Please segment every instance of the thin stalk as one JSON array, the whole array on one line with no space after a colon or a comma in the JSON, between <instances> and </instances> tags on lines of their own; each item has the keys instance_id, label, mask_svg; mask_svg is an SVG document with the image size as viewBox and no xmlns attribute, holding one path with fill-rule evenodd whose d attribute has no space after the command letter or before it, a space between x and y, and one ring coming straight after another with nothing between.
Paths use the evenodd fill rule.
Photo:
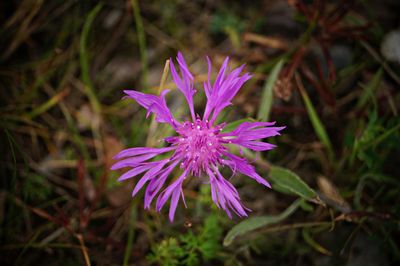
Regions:
<instances>
[{"instance_id":1,"label":"thin stalk","mask_svg":"<svg viewBox=\"0 0 400 266\"><path fill-rule=\"evenodd\" d=\"M137 35L139 43L139 50L141 59L142 69L142 85L147 88L148 78L148 59L146 45L146 41L143 24L142 18L140 12L140 7L137 0L131 0L131 4L134 17L135 21L135 26L137 31Z\"/></svg>"}]
</instances>

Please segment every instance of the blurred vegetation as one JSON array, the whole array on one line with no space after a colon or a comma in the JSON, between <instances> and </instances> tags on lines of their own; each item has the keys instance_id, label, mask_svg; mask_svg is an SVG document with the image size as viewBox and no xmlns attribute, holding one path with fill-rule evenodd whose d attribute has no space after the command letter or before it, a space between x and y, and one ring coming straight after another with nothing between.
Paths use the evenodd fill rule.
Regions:
<instances>
[{"instance_id":1,"label":"blurred vegetation","mask_svg":"<svg viewBox=\"0 0 400 266\"><path fill-rule=\"evenodd\" d=\"M302 0L242 1L185 1L177 0L155 1L124 0L111 1L11 0L0 2L0 94L1 133L0 248L0 265L364 265L398 265L400 261L400 122L399 113L400 101L399 2L394 0L346 1ZM194 102L200 115L206 101L201 89L207 73L206 54L211 57L215 70L226 56L232 57L232 66L244 63L253 77L241 90L230 107L221 115L220 121L253 120L270 120L287 126L282 136L272 140L279 147L267 153L243 152L255 164L259 173L271 181L274 189L269 190L240 175L232 179L246 206L253 210L248 219L230 219L211 202L210 188L194 178L184 186L188 207L179 204L174 224L169 223L166 213L143 210L142 193L132 199L131 192L135 180L117 183L118 173L109 171L113 155L125 147L162 145L161 138L172 133L168 127L145 119L145 110L131 100L121 99L123 89L134 89L157 94L166 59L176 56L177 51L182 51L195 75L198 94ZM163 86L172 90L168 103L178 118L189 114L169 77ZM227 127L234 128L238 123L231 123Z\"/></svg>"}]
</instances>

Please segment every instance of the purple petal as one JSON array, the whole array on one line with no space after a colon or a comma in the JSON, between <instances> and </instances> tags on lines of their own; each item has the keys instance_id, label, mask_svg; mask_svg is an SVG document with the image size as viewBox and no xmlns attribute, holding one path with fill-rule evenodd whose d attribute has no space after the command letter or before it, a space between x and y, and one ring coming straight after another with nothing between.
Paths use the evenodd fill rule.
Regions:
<instances>
[{"instance_id":1,"label":"purple petal","mask_svg":"<svg viewBox=\"0 0 400 266\"><path fill-rule=\"evenodd\" d=\"M207 55L206 60L207 58L208 70L208 77L207 82L204 83L204 87L206 96L208 98L210 98L211 94L211 63L210 59Z\"/></svg>"},{"instance_id":2,"label":"purple petal","mask_svg":"<svg viewBox=\"0 0 400 266\"><path fill-rule=\"evenodd\" d=\"M257 151L263 151L270 150L276 147L276 146L272 144L259 141L254 141L261 139L278 135L280 135L280 131L286 127L268 127L275 124L275 122L244 122L233 131L221 134L224 140L229 141L227 142L235 144Z\"/></svg>"},{"instance_id":3,"label":"purple petal","mask_svg":"<svg viewBox=\"0 0 400 266\"><path fill-rule=\"evenodd\" d=\"M232 140L231 142L239 145L256 151L263 151L270 150L276 147L277 146L269 143L268 143L257 141L248 141L236 140Z\"/></svg>"},{"instance_id":4,"label":"purple petal","mask_svg":"<svg viewBox=\"0 0 400 266\"><path fill-rule=\"evenodd\" d=\"M165 169L161 171L158 178L155 178L151 179L149 184L147 187L145 195L144 204L146 209L150 208L151 203L156 194L158 193L164 184L167 178L179 162L180 161L175 161Z\"/></svg>"},{"instance_id":5,"label":"purple petal","mask_svg":"<svg viewBox=\"0 0 400 266\"><path fill-rule=\"evenodd\" d=\"M249 209L245 208L242 204L238 193L234 186L221 175L217 167L214 167L215 175L211 170L207 170L208 176L209 174L212 196L212 198L217 207L224 209L228 216L232 219L231 210L240 217L248 216L247 215L246 211L250 211Z\"/></svg>"},{"instance_id":6,"label":"purple petal","mask_svg":"<svg viewBox=\"0 0 400 266\"><path fill-rule=\"evenodd\" d=\"M223 154L225 155L230 159L228 160L224 160L224 163L229 166L232 170L234 172L238 171L241 173L250 177L259 183L271 188L271 185L264 179L259 175L256 172L254 166L248 163L248 161L244 158L239 157L235 155L228 153Z\"/></svg>"},{"instance_id":7,"label":"purple petal","mask_svg":"<svg viewBox=\"0 0 400 266\"><path fill-rule=\"evenodd\" d=\"M136 148L131 148L123 150L113 157L113 159L118 159L131 156L135 156L145 154L151 153L155 153L159 154L163 153L176 149L176 147L155 148L141 147L134 147Z\"/></svg>"},{"instance_id":8,"label":"purple petal","mask_svg":"<svg viewBox=\"0 0 400 266\"><path fill-rule=\"evenodd\" d=\"M183 75L184 79L188 79L193 81L194 79L193 75L191 74L184 58L181 52L178 52L177 59L179 65Z\"/></svg>"},{"instance_id":9,"label":"purple petal","mask_svg":"<svg viewBox=\"0 0 400 266\"><path fill-rule=\"evenodd\" d=\"M172 223L174 219L174 216L177 206L179 199L180 194L181 196L181 188L179 189L175 189L172 194L170 207L169 214L169 218Z\"/></svg>"},{"instance_id":10,"label":"purple petal","mask_svg":"<svg viewBox=\"0 0 400 266\"><path fill-rule=\"evenodd\" d=\"M157 164L153 167L139 180L134 189L132 193L132 197L134 197L137 193L143 186L147 181L157 176L160 171L169 161L167 158L166 160L162 160L157 162Z\"/></svg>"},{"instance_id":11,"label":"purple petal","mask_svg":"<svg viewBox=\"0 0 400 266\"><path fill-rule=\"evenodd\" d=\"M231 101L246 81L250 79L251 77L252 76L246 73L242 77L238 78L235 77L236 74L232 73L227 79L223 85L220 89L219 97L216 103L216 105L211 121L215 121L219 113L226 107L232 104ZM241 66L240 69L242 68Z\"/></svg>"},{"instance_id":12,"label":"purple petal","mask_svg":"<svg viewBox=\"0 0 400 266\"><path fill-rule=\"evenodd\" d=\"M217 93L218 93L217 89L221 81L227 67L228 61L229 61L229 57L226 58L223 63L218 74L213 86L211 86L211 73L212 65L210 60L209 57L206 57L208 65L208 79L207 83L204 83L205 87L204 87L207 99L207 102L203 118L203 120L207 120L212 111L216 104L217 98Z\"/></svg>"},{"instance_id":13,"label":"purple petal","mask_svg":"<svg viewBox=\"0 0 400 266\"><path fill-rule=\"evenodd\" d=\"M203 118L203 120L207 120L210 114L212 114L211 122L215 121L218 115L226 106L231 105L231 100L237 93L244 83L252 77L246 73L240 77L240 74L244 67L244 65L237 68L230 72L226 73L229 58L227 57L222 65L215 81L212 87L210 80L211 64L208 58L207 58L209 69L208 82L204 84L204 88L206 93L207 99L207 103Z\"/></svg>"},{"instance_id":14,"label":"purple petal","mask_svg":"<svg viewBox=\"0 0 400 266\"><path fill-rule=\"evenodd\" d=\"M188 103L189 107L192 117L193 120L195 120L194 106L193 101L193 96L196 92L196 91L193 86L193 82L194 78L192 74L191 74L185 61L181 53L179 51L177 58L177 59L182 77L178 74L175 67L172 59L170 59L170 66L171 74L173 78L174 82L185 97Z\"/></svg>"},{"instance_id":15,"label":"purple petal","mask_svg":"<svg viewBox=\"0 0 400 266\"><path fill-rule=\"evenodd\" d=\"M228 204L233 211L240 217L247 216L247 214L245 210L250 210L246 208L241 204L239 195L237 191L233 185L222 176L218 170L216 168L216 172L219 179L220 185L224 190L226 192L224 193Z\"/></svg>"},{"instance_id":16,"label":"purple petal","mask_svg":"<svg viewBox=\"0 0 400 266\"><path fill-rule=\"evenodd\" d=\"M139 156L128 158L120 161L114 164L111 168L111 170L116 170L121 168L130 167L134 167L158 155L157 153L149 153L151 154L147 154Z\"/></svg>"},{"instance_id":17,"label":"purple petal","mask_svg":"<svg viewBox=\"0 0 400 266\"><path fill-rule=\"evenodd\" d=\"M155 163L158 163L156 162L149 162L151 163L146 163L142 165L136 167L131 170L128 171L119 177L118 181L122 181L133 177L140 174L154 166Z\"/></svg>"},{"instance_id":18,"label":"purple petal","mask_svg":"<svg viewBox=\"0 0 400 266\"><path fill-rule=\"evenodd\" d=\"M228 63L230 58L228 57L226 57L220 69L214 84L216 86L221 86L223 79L223 77L227 68ZM217 91L214 92L217 93Z\"/></svg>"},{"instance_id":19,"label":"purple petal","mask_svg":"<svg viewBox=\"0 0 400 266\"><path fill-rule=\"evenodd\" d=\"M244 122L241 124L235 129L233 131L222 134L220 135L227 136L233 136L238 138L242 138L248 140L252 140L265 138L280 135L279 131L283 130L286 127L268 127L275 124L275 122Z\"/></svg>"},{"instance_id":20,"label":"purple petal","mask_svg":"<svg viewBox=\"0 0 400 266\"><path fill-rule=\"evenodd\" d=\"M182 185L184 179L185 179L187 172L187 170L185 170L180 177L176 180L163 191L159 196L156 203L156 207L157 211L160 211L165 204L168 199L172 194L172 199L170 208L169 217L171 221L173 221L174 215L176 208L177 203L179 200L179 195L181 195Z\"/></svg>"},{"instance_id":21,"label":"purple petal","mask_svg":"<svg viewBox=\"0 0 400 266\"><path fill-rule=\"evenodd\" d=\"M166 103L165 96L168 92L168 90L163 90L160 96L144 93L132 90L124 90L124 93L137 102L142 106L148 110L148 114L154 113L158 122L164 123L168 123L176 129L177 123L173 117Z\"/></svg>"},{"instance_id":22,"label":"purple petal","mask_svg":"<svg viewBox=\"0 0 400 266\"><path fill-rule=\"evenodd\" d=\"M215 203L218 208L220 208L220 207L217 197L217 192L215 186L215 181L211 181L211 177L210 177L211 193L212 199L214 203Z\"/></svg>"}]
</instances>

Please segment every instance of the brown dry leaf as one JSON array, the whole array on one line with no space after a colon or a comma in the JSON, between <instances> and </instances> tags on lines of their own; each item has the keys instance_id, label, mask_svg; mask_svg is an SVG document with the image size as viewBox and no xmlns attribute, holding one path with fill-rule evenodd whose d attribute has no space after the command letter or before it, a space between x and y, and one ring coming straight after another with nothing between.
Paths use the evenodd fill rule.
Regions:
<instances>
[{"instance_id":1,"label":"brown dry leaf","mask_svg":"<svg viewBox=\"0 0 400 266\"><path fill-rule=\"evenodd\" d=\"M350 206L343 198L339 193L335 185L325 177L320 175L317 179L317 183L320 190L322 194L323 200L328 204L336 208L345 213L346 213L352 210Z\"/></svg>"},{"instance_id":2,"label":"brown dry leaf","mask_svg":"<svg viewBox=\"0 0 400 266\"><path fill-rule=\"evenodd\" d=\"M94 186L93 182L90 176L88 175L86 167L84 162L82 159L77 161L77 166L76 164L77 170L77 175L78 189L79 195L84 195L86 199L90 202L92 202L96 196L96 190ZM81 203L84 204L83 200Z\"/></svg>"},{"instance_id":3,"label":"brown dry leaf","mask_svg":"<svg viewBox=\"0 0 400 266\"><path fill-rule=\"evenodd\" d=\"M83 104L80 108L76 113L76 118L78 122L78 128L81 130L85 130L93 128L98 128L100 124L101 120L101 119L100 115L94 112L88 104Z\"/></svg>"},{"instance_id":4,"label":"brown dry leaf","mask_svg":"<svg viewBox=\"0 0 400 266\"><path fill-rule=\"evenodd\" d=\"M83 185L85 196L88 200L89 202L93 202L96 196L96 190L92 180L88 175L85 175L83 182L84 182Z\"/></svg>"},{"instance_id":5,"label":"brown dry leaf","mask_svg":"<svg viewBox=\"0 0 400 266\"><path fill-rule=\"evenodd\" d=\"M126 204L131 200L132 200L131 193L133 189L133 184L132 182L128 182L124 184L124 185L113 188L106 192L106 197L110 205L114 207L120 207Z\"/></svg>"},{"instance_id":6,"label":"brown dry leaf","mask_svg":"<svg viewBox=\"0 0 400 266\"><path fill-rule=\"evenodd\" d=\"M273 89L276 97L282 99L287 102L288 101L290 100L292 96L293 86L290 80L286 78L282 78L277 80L275 85Z\"/></svg>"},{"instance_id":7,"label":"brown dry leaf","mask_svg":"<svg viewBox=\"0 0 400 266\"><path fill-rule=\"evenodd\" d=\"M116 138L112 136L105 136L104 140L105 158L105 165L110 166L116 162L113 158L117 153L124 149L124 147L120 141Z\"/></svg>"},{"instance_id":8,"label":"brown dry leaf","mask_svg":"<svg viewBox=\"0 0 400 266\"><path fill-rule=\"evenodd\" d=\"M287 42L281 39L275 37L265 36L253 33L247 32L246 32L243 37L244 41L247 42L252 42L268 47L276 49L280 49L285 50L289 47L288 46Z\"/></svg>"}]
</instances>

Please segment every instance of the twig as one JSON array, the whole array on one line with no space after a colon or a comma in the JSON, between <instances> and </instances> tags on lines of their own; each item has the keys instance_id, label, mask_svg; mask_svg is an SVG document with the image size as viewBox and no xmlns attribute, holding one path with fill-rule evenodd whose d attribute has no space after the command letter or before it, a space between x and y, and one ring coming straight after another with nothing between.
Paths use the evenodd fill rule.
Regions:
<instances>
[{"instance_id":1,"label":"twig","mask_svg":"<svg viewBox=\"0 0 400 266\"><path fill-rule=\"evenodd\" d=\"M284 231L292 229L305 228L311 227L326 226L331 226L331 222L306 222L304 223L297 223L293 224L281 225L276 226L267 228L259 231L259 233L270 233L275 232Z\"/></svg>"},{"instance_id":2,"label":"twig","mask_svg":"<svg viewBox=\"0 0 400 266\"><path fill-rule=\"evenodd\" d=\"M390 76L392 77L394 81L400 85L400 78L390 67L380 56L373 48L374 47L370 46L367 42L362 41L361 43L364 48L373 56L375 60L379 62Z\"/></svg>"},{"instance_id":3,"label":"twig","mask_svg":"<svg viewBox=\"0 0 400 266\"><path fill-rule=\"evenodd\" d=\"M80 244L80 247L84 257L86 266L90 266L91 265L90 260L86 246L85 246L83 238L81 234L76 234L76 236Z\"/></svg>"}]
</instances>

